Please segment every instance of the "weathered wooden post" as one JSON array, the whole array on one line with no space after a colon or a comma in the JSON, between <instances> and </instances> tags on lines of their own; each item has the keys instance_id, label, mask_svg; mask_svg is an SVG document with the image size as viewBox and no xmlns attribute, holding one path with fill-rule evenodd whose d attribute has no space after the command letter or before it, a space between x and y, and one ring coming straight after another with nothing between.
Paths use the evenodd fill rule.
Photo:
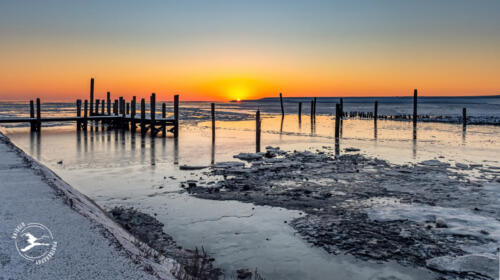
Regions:
<instances>
[{"instance_id":1,"label":"weathered wooden post","mask_svg":"<svg viewBox=\"0 0 500 280\"><path fill-rule=\"evenodd\" d=\"M174 137L177 138L179 133L179 95L174 95Z\"/></svg>"},{"instance_id":2,"label":"weathered wooden post","mask_svg":"<svg viewBox=\"0 0 500 280\"><path fill-rule=\"evenodd\" d=\"M129 115L130 113L130 104L128 101L126 104L126 115Z\"/></svg>"},{"instance_id":3,"label":"weathered wooden post","mask_svg":"<svg viewBox=\"0 0 500 280\"><path fill-rule=\"evenodd\" d=\"M257 153L260 152L261 132L261 125L260 114L260 110L257 110L256 115L256 151Z\"/></svg>"},{"instance_id":4,"label":"weathered wooden post","mask_svg":"<svg viewBox=\"0 0 500 280\"><path fill-rule=\"evenodd\" d=\"M283 118L285 114L284 110L283 99L281 91L280 93L280 97L281 111L282 116Z\"/></svg>"},{"instance_id":5,"label":"weathered wooden post","mask_svg":"<svg viewBox=\"0 0 500 280\"><path fill-rule=\"evenodd\" d=\"M76 112L77 118L78 118L76 122L77 126L77 129L78 131L81 130L81 101L79 98L76 103Z\"/></svg>"},{"instance_id":6,"label":"weathered wooden post","mask_svg":"<svg viewBox=\"0 0 500 280\"><path fill-rule=\"evenodd\" d=\"M467 116L466 109L465 106L462 110L462 115L463 127L465 130L465 128L467 124Z\"/></svg>"},{"instance_id":7,"label":"weathered wooden post","mask_svg":"<svg viewBox=\"0 0 500 280\"><path fill-rule=\"evenodd\" d=\"M298 107L298 119L299 123L301 122L302 108L302 102L299 102Z\"/></svg>"},{"instance_id":8,"label":"weathered wooden post","mask_svg":"<svg viewBox=\"0 0 500 280\"><path fill-rule=\"evenodd\" d=\"M164 103L162 103L162 119L161 123L162 133L162 137L166 137L166 120L165 122L166 115L166 104Z\"/></svg>"},{"instance_id":9,"label":"weathered wooden post","mask_svg":"<svg viewBox=\"0 0 500 280\"><path fill-rule=\"evenodd\" d=\"M110 115L111 115L111 102L110 93L108 90L107 95L107 114Z\"/></svg>"},{"instance_id":10,"label":"weathered wooden post","mask_svg":"<svg viewBox=\"0 0 500 280\"><path fill-rule=\"evenodd\" d=\"M156 94L154 93L153 92L150 98L150 119L151 123L150 124L151 136L155 136L157 131L156 128L156 123L155 119L156 115Z\"/></svg>"},{"instance_id":11,"label":"weathered wooden post","mask_svg":"<svg viewBox=\"0 0 500 280\"><path fill-rule=\"evenodd\" d=\"M378 115L378 101L375 101L374 104L374 121L375 125L377 123Z\"/></svg>"},{"instance_id":12,"label":"weathered wooden post","mask_svg":"<svg viewBox=\"0 0 500 280\"><path fill-rule=\"evenodd\" d=\"M94 106L93 108L94 102L94 78L91 78L90 91L90 115L92 115L94 111L93 110Z\"/></svg>"},{"instance_id":13,"label":"weathered wooden post","mask_svg":"<svg viewBox=\"0 0 500 280\"><path fill-rule=\"evenodd\" d=\"M100 104L100 100L98 99L96 99L95 102L95 111L94 115L98 115L98 112Z\"/></svg>"},{"instance_id":14,"label":"weathered wooden post","mask_svg":"<svg viewBox=\"0 0 500 280\"><path fill-rule=\"evenodd\" d=\"M141 135L145 135L146 131L145 116L146 113L144 112L146 111L145 106L145 100L143 97L141 100L141 119L140 123L141 127Z\"/></svg>"},{"instance_id":15,"label":"weathered wooden post","mask_svg":"<svg viewBox=\"0 0 500 280\"><path fill-rule=\"evenodd\" d=\"M84 100L84 114L83 125L83 129L86 131L87 130L88 120L87 121L88 113L88 100Z\"/></svg>"},{"instance_id":16,"label":"weathered wooden post","mask_svg":"<svg viewBox=\"0 0 500 280\"><path fill-rule=\"evenodd\" d=\"M119 97L119 114L120 116L124 116L125 112L124 101L123 97Z\"/></svg>"},{"instance_id":17,"label":"weathered wooden post","mask_svg":"<svg viewBox=\"0 0 500 280\"><path fill-rule=\"evenodd\" d=\"M413 102L413 125L416 126L417 124L417 101L418 93L417 89L414 89Z\"/></svg>"},{"instance_id":18,"label":"weathered wooden post","mask_svg":"<svg viewBox=\"0 0 500 280\"><path fill-rule=\"evenodd\" d=\"M343 98L340 98L340 114L341 120L342 120L344 116L343 103Z\"/></svg>"},{"instance_id":19,"label":"weathered wooden post","mask_svg":"<svg viewBox=\"0 0 500 280\"><path fill-rule=\"evenodd\" d=\"M36 100L36 117L37 121L36 125L36 129L39 133L41 130L41 105L40 100L38 97Z\"/></svg>"},{"instance_id":20,"label":"weathered wooden post","mask_svg":"<svg viewBox=\"0 0 500 280\"><path fill-rule=\"evenodd\" d=\"M216 130L215 125L215 103L211 103L211 113L212 129L212 140L215 139L215 128Z\"/></svg>"},{"instance_id":21,"label":"weathered wooden post","mask_svg":"<svg viewBox=\"0 0 500 280\"><path fill-rule=\"evenodd\" d=\"M131 105L131 130L134 134L136 130L136 118L135 120L136 112L136 96L133 96L132 102Z\"/></svg>"},{"instance_id":22,"label":"weathered wooden post","mask_svg":"<svg viewBox=\"0 0 500 280\"><path fill-rule=\"evenodd\" d=\"M311 109L310 107L311 111L310 115L311 129L314 124L314 100L311 100L311 106L310 104Z\"/></svg>"},{"instance_id":23,"label":"weathered wooden post","mask_svg":"<svg viewBox=\"0 0 500 280\"><path fill-rule=\"evenodd\" d=\"M318 98L314 97L314 107L313 105L314 109L314 124L316 120L316 110L317 106L316 108L317 103L317 99Z\"/></svg>"},{"instance_id":24,"label":"weathered wooden post","mask_svg":"<svg viewBox=\"0 0 500 280\"><path fill-rule=\"evenodd\" d=\"M115 116L118 116L119 112L118 111L118 101L116 98L114 101L113 108L113 112Z\"/></svg>"},{"instance_id":25,"label":"weathered wooden post","mask_svg":"<svg viewBox=\"0 0 500 280\"><path fill-rule=\"evenodd\" d=\"M339 141L340 131L340 127L341 111L340 104L337 103L336 106L336 112L335 129L335 139L337 143Z\"/></svg>"},{"instance_id":26,"label":"weathered wooden post","mask_svg":"<svg viewBox=\"0 0 500 280\"><path fill-rule=\"evenodd\" d=\"M30 117L32 120L30 121L30 125L31 131L36 131L36 124L34 120L33 120L35 117L35 113L34 104L33 100L30 100Z\"/></svg>"},{"instance_id":27,"label":"weathered wooden post","mask_svg":"<svg viewBox=\"0 0 500 280\"><path fill-rule=\"evenodd\" d=\"M103 98L102 102L101 115L103 115L104 117L105 113L105 101Z\"/></svg>"}]
</instances>

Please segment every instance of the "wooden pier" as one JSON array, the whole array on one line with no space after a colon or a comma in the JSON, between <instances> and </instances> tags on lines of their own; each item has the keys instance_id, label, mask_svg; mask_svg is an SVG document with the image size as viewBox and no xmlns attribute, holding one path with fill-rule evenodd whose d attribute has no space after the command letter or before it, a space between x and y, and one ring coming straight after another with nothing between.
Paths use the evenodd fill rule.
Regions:
<instances>
[{"instance_id":1,"label":"wooden pier","mask_svg":"<svg viewBox=\"0 0 500 280\"><path fill-rule=\"evenodd\" d=\"M127 103L123 97L114 100L113 105L108 91L106 100L94 99L94 80L92 77L90 89L90 105L88 100L84 100L82 109L82 100L76 100L76 116L52 117L42 117L40 98L36 98L36 110L33 100L30 101L30 117L14 117L0 118L0 123L30 123L31 131L38 132L41 130L41 124L49 122L76 122L76 126L77 130L87 130L88 122L108 124L108 128L129 130L135 133L139 127L142 136L148 133L152 136L160 135L165 138L168 133L173 133L174 138L178 138L179 122L179 95L174 95L174 99L173 118L166 118L166 104L162 103L162 110L160 119L156 115L156 95L154 92L150 98L150 111L149 116L146 116L146 106L144 98L141 101L140 116L136 116L136 97L134 96L131 103Z\"/></svg>"}]
</instances>

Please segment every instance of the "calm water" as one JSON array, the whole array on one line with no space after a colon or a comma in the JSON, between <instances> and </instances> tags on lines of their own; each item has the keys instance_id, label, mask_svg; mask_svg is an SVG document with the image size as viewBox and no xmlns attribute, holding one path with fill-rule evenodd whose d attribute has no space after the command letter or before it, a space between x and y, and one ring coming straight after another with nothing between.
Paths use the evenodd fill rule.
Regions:
<instances>
[{"instance_id":1,"label":"calm water","mask_svg":"<svg viewBox=\"0 0 500 280\"><path fill-rule=\"evenodd\" d=\"M41 135L31 134L26 127L11 127L2 129L16 144L59 174L63 179L107 209L117 206L132 206L150 214L157 214L157 218L165 224L165 229L180 245L190 248L201 245L216 258L216 262L230 275L238 268L257 269L266 279L375 279L392 276L402 279L425 279L434 277L431 272L389 262L380 264L360 261L348 256L332 256L306 243L284 222L299 216L298 212L279 208L265 207L233 201L213 201L194 198L183 192L179 185L181 181L188 179L208 180L198 172L178 170L180 165L208 165L212 162L233 160L232 155L242 152L255 152L255 122L248 119L254 105L242 105L233 103L218 105L218 118L226 120L217 122L216 142L212 144L210 123L206 122L208 103L191 103L185 106L181 105L186 121L182 122L179 139L142 137L123 131L107 131L98 126L86 132L76 133L74 125L61 125L43 129ZM500 126L468 126L464 132L461 125L438 123L422 123L418 125L417 137L414 141L411 122L379 121L376 132L371 120L344 120L341 151L347 147L358 147L363 154L378 157L396 163L414 162L437 158L443 161L482 164L486 166L500 166L498 159L500 145L496 140L500 132ZM318 116L315 130L310 128L309 116L304 116L300 125L296 116L286 116L283 121L274 115L265 114L263 120L262 146L279 146L285 150L312 150L333 148L334 119L327 115ZM72 114L71 106L54 106L53 114ZM275 104L263 111L272 113L280 105ZM61 112L54 111L60 108L68 108ZM243 106L243 110L238 112L238 106Z\"/></svg>"}]
</instances>

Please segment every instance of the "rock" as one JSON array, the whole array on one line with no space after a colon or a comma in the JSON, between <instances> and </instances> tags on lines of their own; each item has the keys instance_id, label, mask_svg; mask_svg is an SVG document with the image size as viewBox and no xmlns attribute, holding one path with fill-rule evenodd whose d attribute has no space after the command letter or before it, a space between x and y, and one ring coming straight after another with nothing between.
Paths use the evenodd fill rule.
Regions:
<instances>
[{"instance_id":1,"label":"rock","mask_svg":"<svg viewBox=\"0 0 500 280\"><path fill-rule=\"evenodd\" d=\"M207 168L209 166L194 166L182 165L178 168L181 170L199 170Z\"/></svg>"},{"instance_id":2,"label":"rock","mask_svg":"<svg viewBox=\"0 0 500 280\"><path fill-rule=\"evenodd\" d=\"M436 218L436 228L447 228L448 226L444 220L445 219L440 218Z\"/></svg>"},{"instance_id":3,"label":"rock","mask_svg":"<svg viewBox=\"0 0 500 280\"><path fill-rule=\"evenodd\" d=\"M468 255L460 256L457 257L445 256L433 258L426 261L426 266L432 269L444 272L465 273L476 273L494 279L498 278L498 260L496 256L491 254L472 254Z\"/></svg>"},{"instance_id":4,"label":"rock","mask_svg":"<svg viewBox=\"0 0 500 280\"><path fill-rule=\"evenodd\" d=\"M63 160L61 160L56 163L60 165L63 164Z\"/></svg>"},{"instance_id":5,"label":"rock","mask_svg":"<svg viewBox=\"0 0 500 280\"><path fill-rule=\"evenodd\" d=\"M446 167L450 165L449 163L442 162L438 160L427 160L419 163L420 165L431 166L442 167Z\"/></svg>"},{"instance_id":6,"label":"rock","mask_svg":"<svg viewBox=\"0 0 500 280\"><path fill-rule=\"evenodd\" d=\"M345 148L345 152L355 152L360 151L360 149L351 147L347 148Z\"/></svg>"},{"instance_id":7,"label":"rock","mask_svg":"<svg viewBox=\"0 0 500 280\"><path fill-rule=\"evenodd\" d=\"M262 153L241 153L232 157L236 158L247 161L251 161L258 160L262 159L263 155Z\"/></svg>"},{"instance_id":8,"label":"rock","mask_svg":"<svg viewBox=\"0 0 500 280\"><path fill-rule=\"evenodd\" d=\"M459 163L455 163L455 166L458 168L463 169L467 169L470 167L466 164Z\"/></svg>"},{"instance_id":9,"label":"rock","mask_svg":"<svg viewBox=\"0 0 500 280\"><path fill-rule=\"evenodd\" d=\"M251 273L248 269L239 269L235 272L237 272L237 279L251 279L252 275L252 271Z\"/></svg>"}]
</instances>

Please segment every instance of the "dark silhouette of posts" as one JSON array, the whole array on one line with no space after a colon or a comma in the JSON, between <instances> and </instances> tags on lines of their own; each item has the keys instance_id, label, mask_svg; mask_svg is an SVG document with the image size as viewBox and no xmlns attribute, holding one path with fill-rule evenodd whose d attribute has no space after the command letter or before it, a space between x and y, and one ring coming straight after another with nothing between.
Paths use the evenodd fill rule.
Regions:
<instances>
[{"instance_id":1,"label":"dark silhouette of posts","mask_svg":"<svg viewBox=\"0 0 500 280\"><path fill-rule=\"evenodd\" d=\"M280 91L280 98L281 112L283 118L285 114L284 110L284 107L282 94Z\"/></svg>"},{"instance_id":2,"label":"dark silhouette of posts","mask_svg":"<svg viewBox=\"0 0 500 280\"><path fill-rule=\"evenodd\" d=\"M77 129L78 131L81 130L81 101L79 98L76 103L76 114L78 118L76 123L77 125Z\"/></svg>"},{"instance_id":3,"label":"dark silhouette of posts","mask_svg":"<svg viewBox=\"0 0 500 280\"><path fill-rule=\"evenodd\" d=\"M313 118L315 124L316 118L316 111L317 105L316 107L317 103L317 99L316 97L312 100L314 101L313 104L314 104L313 107L313 112L314 110Z\"/></svg>"},{"instance_id":4,"label":"dark silhouette of posts","mask_svg":"<svg viewBox=\"0 0 500 280\"><path fill-rule=\"evenodd\" d=\"M375 101L374 104L374 121L375 125L376 125L378 117L378 101Z\"/></svg>"},{"instance_id":5,"label":"dark silhouette of posts","mask_svg":"<svg viewBox=\"0 0 500 280\"><path fill-rule=\"evenodd\" d=\"M107 95L107 114L110 115L111 115L111 102L110 93L108 90Z\"/></svg>"},{"instance_id":6,"label":"dark silhouette of posts","mask_svg":"<svg viewBox=\"0 0 500 280\"><path fill-rule=\"evenodd\" d=\"M298 119L299 123L301 122L302 108L302 102L299 102L298 107Z\"/></svg>"},{"instance_id":7,"label":"dark silhouette of posts","mask_svg":"<svg viewBox=\"0 0 500 280\"><path fill-rule=\"evenodd\" d=\"M113 112L115 116L118 116L119 112L118 111L118 100L115 99L114 101L113 108Z\"/></svg>"},{"instance_id":8,"label":"dark silhouette of posts","mask_svg":"<svg viewBox=\"0 0 500 280\"><path fill-rule=\"evenodd\" d=\"M341 113L340 104L337 103L336 106L336 113L335 130L335 137L337 143L339 141L340 131L340 125Z\"/></svg>"},{"instance_id":9,"label":"dark silhouette of posts","mask_svg":"<svg viewBox=\"0 0 500 280\"><path fill-rule=\"evenodd\" d=\"M179 133L179 95L174 95L174 137L177 138Z\"/></svg>"},{"instance_id":10,"label":"dark silhouette of posts","mask_svg":"<svg viewBox=\"0 0 500 280\"><path fill-rule=\"evenodd\" d=\"M126 115L129 115L130 113L130 104L128 101L126 104Z\"/></svg>"},{"instance_id":11,"label":"dark silhouette of posts","mask_svg":"<svg viewBox=\"0 0 500 280\"><path fill-rule=\"evenodd\" d=\"M92 115L94 111L93 112L94 105L93 107L94 103L94 78L91 78L90 89L90 115Z\"/></svg>"},{"instance_id":12,"label":"dark silhouette of posts","mask_svg":"<svg viewBox=\"0 0 500 280\"><path fill-rule=\"evenodd\" d=\"M413 126L416 127L417 123L417 101L418 93L417 89L414 89L413 102Z\"/></svg>"},{"instance_id":13,"label":"dark silhouette of posts","mask_svg":"<svg viewBox=\"0 0 500 280\"><path fill-rule=\"evenodd\" d=\"M465 106L462 110L462 115L463 127L465 130L465 128L467 124L467 116L466 109Z\"/></svg>"},{"instance_id":14,"label":"dark silhouette of posts","mask_svg":"<svg viewBox=\"0 0 500 280\"><path fill-rule=\"evenodd\" d=\"M155 119L156 111L156 96L153 92L150 98L150 124L151 136L155 136L157 131L156 130L156 123Z\"/></svg>"},{"instance_id":15,"label":"dark silhouette of posts","mask_svg":"<svg viewBox=\"0 0 500 280\"><path fill-rule=\"evenodd\" d=\"M95 110L94 114L97 115L98 115L98 112L100 104L100 100L98 99L96 99L95 102Z\"/></svg>"},{"instance_id":16,"label":"dark silhouette of posts","mask_svg":"<svg viewBox=\"0 0 500 280\"><path fill-rule=\"evenodd\" d=\"M136 118L135 120L136 112L136 96L133 96L133 98L131 104L131 131L135 133L136 129Z\"/></svg>"},{"instance_id":17,"label":"dark silhouette of posts","mask_svg":"<svg viewBox=\"0 0 500 280\"><path fill-rule=\"evenodd\" d=\"M146 115L145 110L145 100L143 97L141 100L141 119L140 123L141 129L141 135L145 135L146 131L145 116Z\"/></svg>"},{"instance_id":18,"label":"dark silhouette of posts","mask_svg":"<svg viewBox=\"0 0 500 280\"><path fill-rule=\"evenodd\" d=\"M124 101L123 97L119 97L119 115L124 116L125 114Z\"/></svg>"},{"instance_id":19,"label":"dark silhouette of posts","mask_svg":"<svg viewBox=\"0 0 500 280\"><path fill-rule=\"evenodd\" d=\"M39 132L40 132L41 128L41 107L40 100L38 97L36 100L36 131Z\"/></svg>"},{"instance_id":20,"label":"dark silhouette of posts","mask_svg":"<svg viewBox=\"0 0 500 280\"><path fill-rule=\"evenodd\" d=\"M261 125L260 114L260 110L257 110L256 115L256 152L260 152L261 132Z\"/></svg>"},{"instance_id":21,"label":"dark silhouette of posts","mask_svg":"<svg viewBox=\"0 0 500 280\"><path fill-rule=\"evenodd\" d=\"M35 113L34 104L33 100L30 100L30 117L32 120L30 121L30 125L31 131L36 131L35 121L33 120L35 117Z\"/></svg>"},{"instance_id":22,"label":"dark silhouette of posts","mask_svg":"<svg viewBox=\"0 0 500 280\"><path fill-rule=\"evenodd\" d=\"M88 100L85 100L84 103L84 112L83 125L83 129L86 131L87 130L88 120L87 121L88 115Z\"/></svg>"},{"instance_id":23,"label":"dark silhouette of posts","mask_svg":"<svg viewBox=\"0 0 500 280\"><path fill-rule=\"evenodd\" d=\"M215 139L215 103L211 103L211 112L212 128L212 139Z\"/></svg>"},{"instance_id":24,"label":"dark silhouette of posts","mask_svg":"<svg viewBox=\"0 0 500 280\"><path fill-rule=\"evenodd\" d=\"M162 129L162 137L166 137L166 124L165 120L166 116L166 104L164 103L162 103L162 127L161 125Z\"/></svg>"},{"instance_id":25,"label":"dark silhouette of posts","mask_svg":"<svg viewBox=\"0 0 500 280\"><path fill-rule=\"evenodd\" d=\"M102 103L101 115L103 115L104 117L105 113L105 101L103 98Z\"/></svg>"}]
</instances>

